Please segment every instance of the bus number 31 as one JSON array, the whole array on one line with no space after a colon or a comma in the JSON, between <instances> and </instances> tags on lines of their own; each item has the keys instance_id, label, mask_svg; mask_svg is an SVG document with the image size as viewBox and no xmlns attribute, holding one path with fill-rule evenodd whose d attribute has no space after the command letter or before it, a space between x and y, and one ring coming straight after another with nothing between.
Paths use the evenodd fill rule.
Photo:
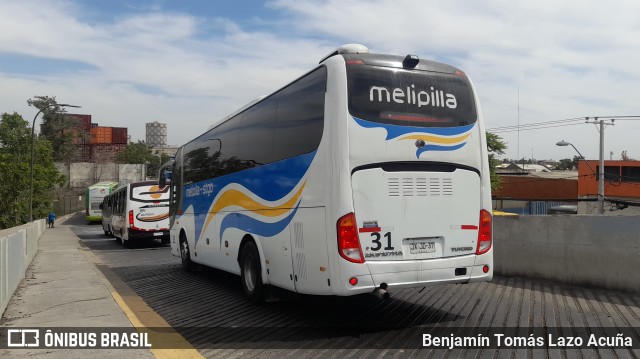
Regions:
<instances>
[{"instance_id":1,"label":"bus number 31","mask_svg":"<svg viewBox=\"0 0 640 359\"><path fill-rule=\"evenodd\" d=\"M377 232L374 232L370 234L373 238L372 242L376 246L371 248L372 251L377 251L381 249L382 247L381 239L382 237L381 233ZM392 250L396 249L391 245L391 232L387 232L383 235L387 240L387 246L383 249L386 250Z\"/></svg>"}]
</instances>

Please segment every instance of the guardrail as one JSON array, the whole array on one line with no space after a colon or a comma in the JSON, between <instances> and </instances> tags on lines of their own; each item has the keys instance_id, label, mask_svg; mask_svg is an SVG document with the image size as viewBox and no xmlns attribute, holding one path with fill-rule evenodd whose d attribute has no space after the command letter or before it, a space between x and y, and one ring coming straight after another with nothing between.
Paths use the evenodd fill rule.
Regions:
<instances>
[{"instance_id":1,"label":"guardrail","mask_svg":"<svg viewBox=\"0 0 640 359\"><path fill-rule=\"evenodd\" d=\"M640 217L636 216L566 215L554 215L550 216L494 216L494 253L495 273L500 275L542 278L571 284L632 292L640 292L640 228Z\"/></svg>"},{"instance_id":2,"label":"guardrail","mask_svg":"<svg viewBox=\"0 0 640 359\"><path fill-rule=\"evenodd\" d=\"M25 276L25 272L33 259L37 251L37 244L38 240L45 229L45 220L41 219L18 227L15 227L0 231L0 314L4 312L13 294L21 281Z\"/></svg>"}]
</instances>

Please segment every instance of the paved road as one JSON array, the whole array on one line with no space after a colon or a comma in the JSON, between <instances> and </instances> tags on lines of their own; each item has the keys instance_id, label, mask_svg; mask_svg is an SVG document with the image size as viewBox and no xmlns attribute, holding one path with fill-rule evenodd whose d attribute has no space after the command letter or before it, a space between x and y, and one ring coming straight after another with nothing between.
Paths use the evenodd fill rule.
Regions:
<instances>
[{"instance_id":1,"label":"paved road","mask_svg":"<svg viewBox=\"0 0 640 359\"><path fill-rule=\"evenodd\" d=\"M441 286L395 292L390 300L383 301L369 295L343 298L285 295L282 300L260 306L251 305L242 296L239 277L211 269L189 274L181 270L179 259L171 257L169 248L157 242L145 243L129 248L104 235L99 225L86 225L80 215L67 222L82 242L100 258L110 273L134 292L197 348L205 357L218 358L253 357L259 358L304 357L368 358L381 357L407 358L411 357L546 358L640 358L640 296L625 293L566 286L544 281L515 278L497 277L490 283ZM495 333L507 333L509 337L523 337L526 342L531 329L548 344L548 332L567 336L579 331L596 334L596 338L615 337L619 332L634 340L635 348L589 348L584 345L574 348L559 348L497 349L480 346L470 349L459 348L454 350L422 348L423 334L448 337L448 330L455 332L455 337L488 337L492 345L496 343Z\"/></svg>"}]
</instances>

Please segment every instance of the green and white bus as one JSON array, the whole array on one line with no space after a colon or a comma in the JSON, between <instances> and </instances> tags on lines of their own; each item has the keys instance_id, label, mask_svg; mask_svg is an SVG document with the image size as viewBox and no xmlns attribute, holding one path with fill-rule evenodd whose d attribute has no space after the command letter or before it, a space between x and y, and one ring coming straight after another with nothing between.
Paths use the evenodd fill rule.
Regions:
<instances>
[{"instance_id":1,"label":"green and white bus","mask_svg":"<svg viewBox=\"0 0 640 359\"><path fill-rule=\"evenodd\" d=\"M96 222L102 220L102 211L100 207L104 197L111 193L118 186L118 182L98 182L86 188L85 204L86 208L86 220L89 222Z\"/></svg>"}]
</instances>

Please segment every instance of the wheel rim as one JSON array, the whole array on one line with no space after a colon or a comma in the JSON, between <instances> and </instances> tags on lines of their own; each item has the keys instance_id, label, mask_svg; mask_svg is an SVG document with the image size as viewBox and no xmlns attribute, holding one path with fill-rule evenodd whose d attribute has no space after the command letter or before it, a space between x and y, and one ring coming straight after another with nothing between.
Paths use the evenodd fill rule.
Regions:
<instances>
[{"instance_id":1,"label":"wheel rim","mask_svg":"<svg viewBox=\"0 0 640 359\"><path fill-rule=\"evenodd\" d=\"M186 241L183 241L181 247L181 257L183 261L187 260L189 253L188 245Z\"/></svg>"},{"instance_id":2,"label":"wheel rim","mask_svg":"<svg viewBox=\"0 0 640 359\"><path fill-rule=\"evenodd\" d=\"M249 255L245 257L243 268L245 284L249 292L253 292L255 287L256 275L254 270L253 259L253 255Z\"/></svg>"}]
</instances>

